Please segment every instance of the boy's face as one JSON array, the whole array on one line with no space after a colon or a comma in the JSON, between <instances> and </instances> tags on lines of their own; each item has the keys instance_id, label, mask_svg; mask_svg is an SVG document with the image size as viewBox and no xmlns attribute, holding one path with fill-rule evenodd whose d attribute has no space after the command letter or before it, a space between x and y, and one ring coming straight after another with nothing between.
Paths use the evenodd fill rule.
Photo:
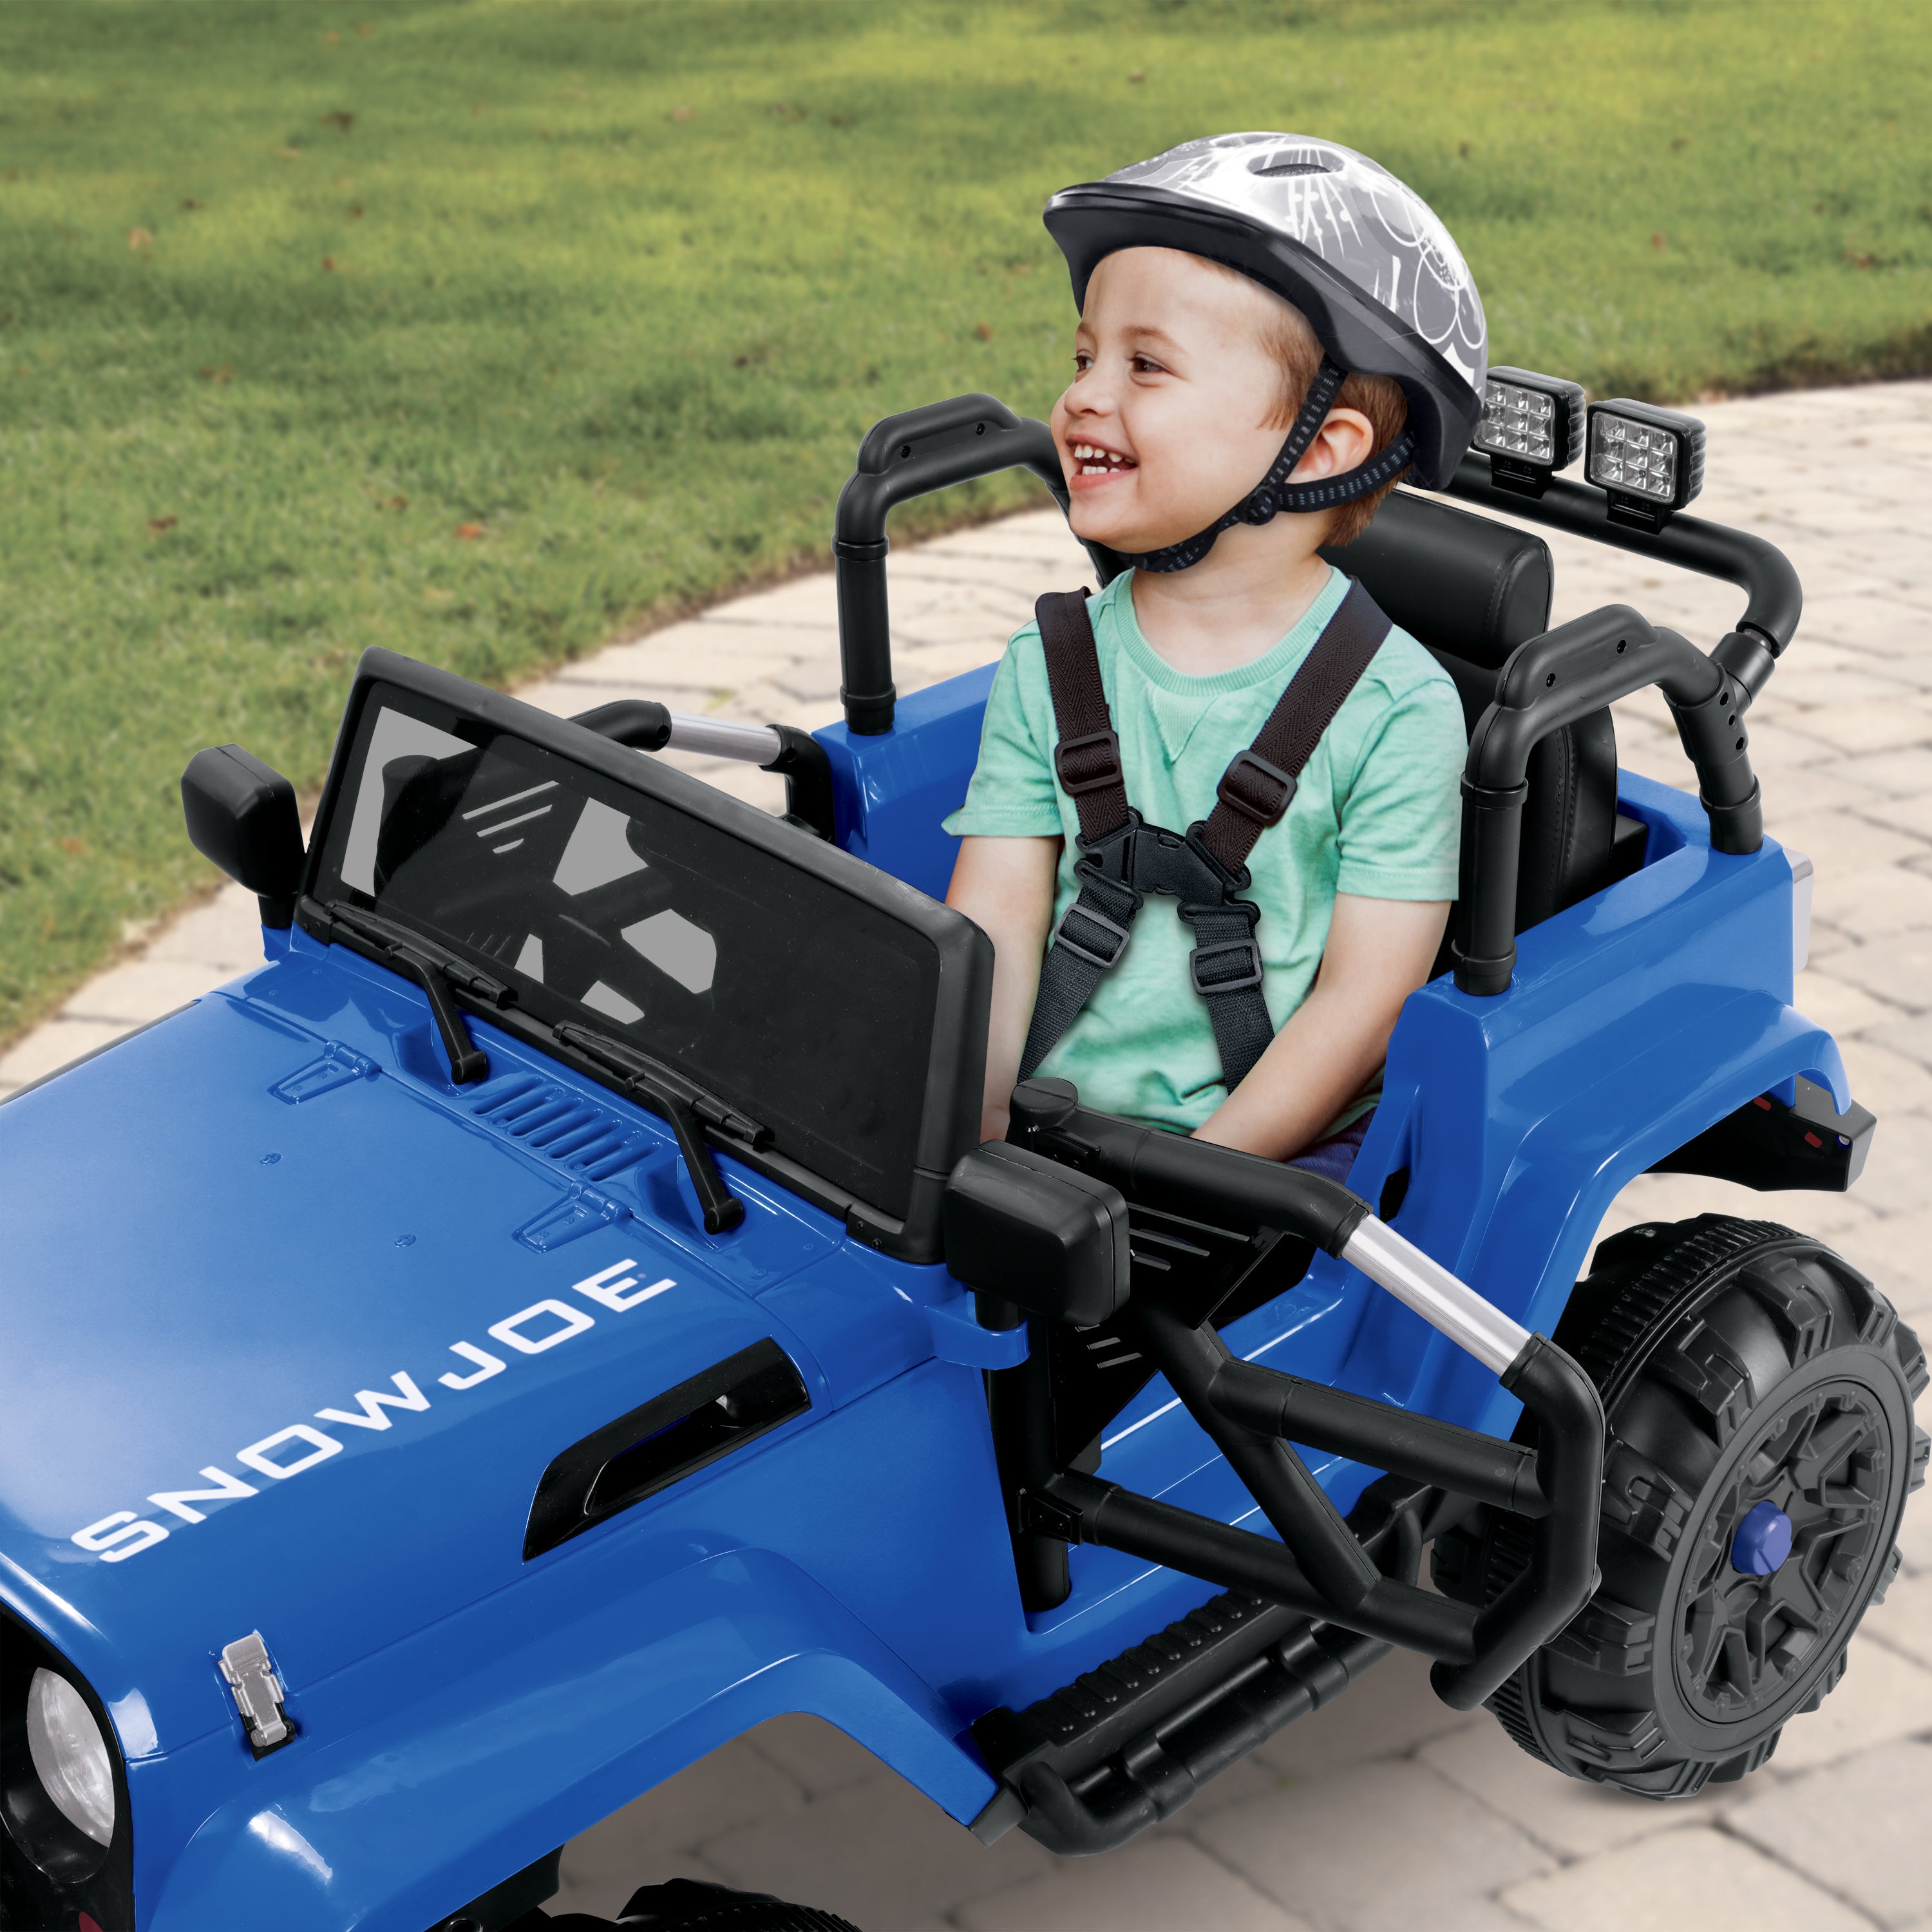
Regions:
<instances>
[{"instance_id":1,"label":"boy's face","mask_svg":"<svg viewBox=\"0 0 1932 1932\"><path fill-rule=\"evenodd\" d=\"M1126 553L1147 552L1186 538L1214 521L1255 487L1278 454L1286 431L1274 418L1282 380L1280 365L1269 346L1284 304L1258 285L1180 251L1142 247L1105 256L1092 275L1076 340L1076 378L1053 409L1052 423L1071 495L1070 521L1076 536ZM1337 467L1325 433L1297 468L1298 477L1320 476Z\"/></svg>"}]
</instances>

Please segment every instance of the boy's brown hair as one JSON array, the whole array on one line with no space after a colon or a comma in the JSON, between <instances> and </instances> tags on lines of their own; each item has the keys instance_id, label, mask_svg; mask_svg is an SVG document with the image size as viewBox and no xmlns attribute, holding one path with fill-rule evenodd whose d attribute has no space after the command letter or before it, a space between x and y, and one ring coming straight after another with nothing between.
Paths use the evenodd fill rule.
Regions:
<instances>
[{"instance_id":1,"label":"boy's brown hair","mask_svg":"<svg viewBox=\"0 0 1932 1932\"><path fill-rule=\"evenodd\" d=\"M1285 433L1292 427L1319 368L1324 351L1302 312L1272 291L1263 290L1270 297L1263 344L1281 371L1281 385L1267 422ZM1334 407L1357 410L1368 419L1374 431L1371 456L1379 453L1400 434L1407 422L1407 400L1399 385L1390 376L1348 373L1336 397ZM1346 545L1363 534L1399 477L1372 493L1328 513L1332 519L1325 542L1330 546ZM1251 280L1240 272L1218 262L1210 265L1244 282Z\"/></svg>"}]
</instances>

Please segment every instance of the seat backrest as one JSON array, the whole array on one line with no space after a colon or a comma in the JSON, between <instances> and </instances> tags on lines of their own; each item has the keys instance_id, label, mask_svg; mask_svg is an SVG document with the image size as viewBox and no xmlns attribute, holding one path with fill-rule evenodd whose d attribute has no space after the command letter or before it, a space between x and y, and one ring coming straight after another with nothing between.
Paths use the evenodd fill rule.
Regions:
<instances>
[{"instance_id":1,"label":"seat backrest","mask_svg":"<svg viewBox=\"0 0 1932 1932\"><path fill-rule=\"evenodd\" d=\"M1330 562L1359 580L1390 619L1420 640L1455 680L1469 732L1493 698L1499 670L1516 646L1546 629L1554 578L1550 551L1541 538L1431 498L1398 490L1388 499L1366 532L1350 545L1322 552ZM1515 924L1520 932L1603 887L1616 874L1616 742L1607 709L1546 736L1532 754L1522 820Z\"/></svg>"}]
</instances>

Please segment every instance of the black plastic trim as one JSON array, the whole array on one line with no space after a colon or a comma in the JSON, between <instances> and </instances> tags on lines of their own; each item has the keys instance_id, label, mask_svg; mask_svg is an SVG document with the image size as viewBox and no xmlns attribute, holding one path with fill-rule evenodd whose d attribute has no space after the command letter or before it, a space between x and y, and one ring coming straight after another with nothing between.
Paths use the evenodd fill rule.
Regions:
<instances>
[{"instance_id":1,"label":"black plastic trim","mask_svg":"<svg viewBox=\"0 0 1932 1932\"><path fill-rule=\"evenodd\" d=\"M964 1154L949 1179L944 1223L950 1271L975 1289L1036 1314L1085 1327L1111 1321L1128 1300L1130 1258L1126 1204L1114 1187L1024 1148L988 1142Z\"/></svg>"},{"instance_id":2,"label":"black plastic trim","mask_svg":"<svg viewBox=\"0 0 1932 1932\"><path fill-rule=\"evenodd\" d=\"M1534 1334L1499 1380L1535 1418L1538 1426L1538 1477L1550 1508L1532 1533L1528 1563L1522 1573L1476 1617L1473 1656L1466 1660L1440 1658L1431 1672L1432 1687L1449 1707L1468 1712L1486 1700L1538 1649L1558 1634L1594 1594L1600 1580L1596 1558L1607 1432L1604 1408L1594 1384L1573 1359L1541 1334Z\"/></svg>"},{"instance_id":3,"label":"black plastic trim","mask_svg":"<svg viewBox=\"0 0 1932 1932\"><path fill-rule=\"evenodd\" d=\"M554 1458L538 1482L530 1514L523 1553L527 1562L646 1499L810 1409L810 1396L800 1372L777 1342L767 1337L707 1369L580 1440Z\"/></svg>"},{"instance_id":4,"label":"black plastic trim","mask_svg":"<svg viewBox=\"0 0 1932 1932\"><path fill-rule=\"evenodd\" d=\"M1787 1105L1773 1094L1759 1095L1652 1166L1651 1172L1692 1174L1727 1180L1760 1191L1804 1190L1844 1192L1856 1182L1864 1166L1876 1124L1874 1115L1855 1101L1842 1115L1837 1112L1828 1090L1802 1076L1796 1082L1795 1105Z\"/></svg>"},{"instance_id":5,"label":"black plastic trim","mask_svg":"<svg viewBox=\"0 0 1932 1932\"><path fill-rule=\"evenodd\" d=\"M834 838L834 788L829 756L824 746L809 732L794 725L777 724L769 727L780 738L782 749L778 757L760 769L783 775L787 782L788 817L828 842Z\"/></svg>"},{"instance_id":6,"label":"black plastic trim","mask_svg":"<svg viewBox=\"0 0 1932 1932\"><path fill-rule=\"evenodd\" d=\"M1197 1220L1230 1225L1263 1225L1306 1238L1338 1257L1370 1207L1341 1184L1301 1169L1188 1137L1144 1127L1079 1106L1077 1090L1066 1081L1038 1078L1019 1083L1012 1096L1010 1139L1105 1180L1133 1202Z\"/></svg>"},{"instance_id":7,"label":"black plastic trim","mask_svg":"<svg viewBox=\"0 0 1932 1932\"><path fill-rule=\"evenodd\" d=\"M1010 1822L1060 1856L1088 1856L1108 1850L1175 1814L1204 1784L1292 1722L1330 1702L1389 1651L1389 1645L1305 1618L1254 1597L1230 1592L1020 1714L998 1709L975 1723L973 1737L1006 1793L1018 1798L975 1831L990 1841Z\"/></svg>"},{"instance_id":8,"label":"black plastic trim","mask_svg":"<svg viewBox=\"0 0 1932 1932\"><path fill-rule=\"evenodd\" d=\"M181 780L181 793L189 840L205 857L258 897L262 925L281 930L289 927L304 860L297 802L292 782L242 747L233 743L202 750L191 759Z\"/></svg>"},{"instance_id":9,"label":"black plastic trim","mask_svg":"<svg viewBox=\"0 0 1932 1932\"><path fill-rule=\"evenodd\" d=\"M668 746L673 730L669 709L658 701L622 698L573 716L571 722L632 748L649 752L659 752Z\"/></svg>"}]
</instances>

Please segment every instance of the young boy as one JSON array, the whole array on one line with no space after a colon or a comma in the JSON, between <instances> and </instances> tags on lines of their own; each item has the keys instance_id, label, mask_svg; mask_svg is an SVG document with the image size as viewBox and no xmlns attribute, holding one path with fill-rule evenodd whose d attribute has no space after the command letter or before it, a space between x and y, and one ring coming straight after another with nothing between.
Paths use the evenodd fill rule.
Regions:
<instances>
[{"instance_id":1,"label":"young boy","mask_svg":"<svg viewBox=\"0 0 1932 1932\"><path fill-rule=\"evenodd\" d=\"M1015 1079L1035 1071L1075 1081L1086 1105L1344 1178L1372 1112L1388 1041L1403 1001L1428 976L1456 888L1462 718L1453 683L1412 637L1390 628L1352 584L1316 551L1358 536L1399 473L1439 488L1455 468L1480 415L1486 352L1481 312L1461 256L1427 208L1392 177L1351 150L1293 136L1252 134L1196 142L1053 200L1046 220L1068 256L1080 308L1072 382L1052 412L1077 536L1133 563L1086 604L1090 646L1070 599L1053 617L1051 658L1036 624L1015 637L994 680L968 797L946 824L962 842L948 898L993 938L997 959L982 1134L1003 1137ZM1216 851L1235 919L1180 919L1157 896L1134 916L1101 836L1095 795ZM1298 773L1266 759L1234 772L1294 681L1282 713L1303 740L1320 733ZM1082 665L1095 662L1118 753L1092 725L1072 734ZM1231 998L1209 1000L1231 977L1248 1005L1245 1050ZM1126 861L1126 882L1148 888L1153 858ZM1262 986L1252 982L1240 918L1251 923Z\"/></svg>"}]
</instances>

